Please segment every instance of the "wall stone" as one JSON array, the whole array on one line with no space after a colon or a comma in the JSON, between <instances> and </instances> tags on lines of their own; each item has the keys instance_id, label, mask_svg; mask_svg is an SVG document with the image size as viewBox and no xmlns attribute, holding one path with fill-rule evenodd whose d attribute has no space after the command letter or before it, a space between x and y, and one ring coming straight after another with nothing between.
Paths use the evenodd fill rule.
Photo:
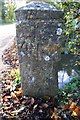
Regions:
<instances>
[{"instance_id":1,"label":"wall stone","mask_svg":"<svg viewBox=\"0 0 80 120\"><path fill-rule=\"evenodd\" d=\"M18 50L20 65L21 77L23 93L24 95L35 96L52 96L56 95L56 94L58 90L58 62L60 59L60 48L62 29L62 22L63 12L52 6L47 3L43 2L30 2L30 3L26 5L27 6L21 8L16 11L16 30L17 40Z\"/></svg>"}]
</instances>

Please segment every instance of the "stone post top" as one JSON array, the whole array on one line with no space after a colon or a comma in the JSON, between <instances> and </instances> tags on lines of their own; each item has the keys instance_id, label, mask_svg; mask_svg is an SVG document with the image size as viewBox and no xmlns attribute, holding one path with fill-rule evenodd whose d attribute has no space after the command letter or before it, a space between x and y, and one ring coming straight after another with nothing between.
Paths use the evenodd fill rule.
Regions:
<instances>
[{"instance_id":1,"label":"stone post top","mask_svg":"<svg viewBox=\"0 0 80 120\"><path fill-rule=\"evenodd\" d=\"M39 1L33 1L20 8L15 11L16 13L16 21L25 22L28 20L38 20L36 19L43 20L51 20L49 21L54 20L55 20L55 19L60 21L61 20L62 21L64 13L64 11L60 10L54 6L49 4L45 2Z\"/></svg>"},{"instance_id":2,"label":"stone post top","mask_svg":"<svg viewBox=\"0 0 80 120\"><path fill-rule=\"evenodd\" d=\"M27 5L22 7L16 10L47 10L58 11L62 11L60 10L54 6L51 5L45 2L35 1L33 1L27 4Z\"/></svg>"}]
</instances>

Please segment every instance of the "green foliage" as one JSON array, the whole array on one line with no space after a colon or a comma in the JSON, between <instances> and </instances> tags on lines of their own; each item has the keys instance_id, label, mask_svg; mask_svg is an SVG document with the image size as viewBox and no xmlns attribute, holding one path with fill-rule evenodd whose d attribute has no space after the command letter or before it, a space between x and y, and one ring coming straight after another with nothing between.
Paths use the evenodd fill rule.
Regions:
<instances>
[{"instance_id":1,"label":"green foliage","mask_svg":"<svg viewBox=\"0 0 80 120\"><path fill-rule=\"evenodd\" d=\"M71 81L64 86L63 88L59 89L58 95L57 96L60 100L59 104L60 106L65 105L68 101L73 99L74 100L76 99L74 98L79 99L80 93L80 76L76 76L74 77L73 77Z\"/></svg>"},{"instance_id":2,"label":"green foliage","mask_svg":"<svg viewBox=\"0 0 80 120\"><path fill-rule=\"evenodd\" d=\"M8 23L13 23L15 20L15 10L16 8L14 4L8 4L5 6L7 10L5 12L5 22Z\"/></svg>"},{"instance_id":3,"label":"green foliage","mask_svg":"<svg viewBox=\"0 0 80 120\"><path fill-rule=\"evenodd\" d=\"M18 68L17 70L13 70L11 71L11 75L14 80L11 85L10 90L10 91L14 91L17 87L17 86L21 84L20 71Z\"/></svg>"},{"instance_id":4,"label":"green foliage","mask_svg":"<svg viewBox=\"0 0 80 120\"><path fill-rule=\"evenodd\" d=\"M9 4L11 3L5 3L5 1L0 0L0 7L1 5L0 11L0 15L3 22L4 23L13 23L15 20L15 10L16 8L14 4L13 3Z\"/></svg>"},{"instance_id":5,"label":"green foliage","mask_svg":"<svg viewBox=\"0 0 80 120\"><path fill-rule=\"evenodd\" d=\"M2 0L0 0L0 23L2 23Z\"/></svg>"},{"instance_id":6,"label":"green foliage","mask_svg":"<svg viewBox=\"0 0 80 120\"><path fill-rule=\"evenodd\" d=\"M65 33L63 35L65 36L63 37L65 42L65 46L64 47L68 48L67 51L68 52L79 54L80 54L80 33L79 35L80 27L80 9L79 11L80 3L78 2L65 2L58 4L58 6L59 8L64 10L64 17L65 23L63 31Z\"/></svg>"},{"instance_id":7,"label":"green foliage","mask_svg":"<svg viewBox=\"0 0 80 120\"><path fill-rule=\"evenodd\" d=\"M0 15L1 14L2 23L3 22L5 22L5 12L7 9L5 6L4 0L3 2L2 0L0 1L1 7L0 5L1 9L0 7L1 11Z\"/></svg>"},{"instance_id":8,"label":"green foliage","mask_svg":"<svg viewBox=\"0 0 80 120\"><path fill-rule=\"evenodd\" d=\"M72 92L76 89L80 87L80 77L73 77L71 81L68 83L66 85L64 89L64 91L67 91L68 93Z\"/></svg>"},{"instance_id":9,"label":"green foliage","mask_svg":"<svg viewBox=\"0 0 80 120\"><path fill-rule=\"evenodd\" d=\"M50 1L50 4L54 5L61 10L64 10L64 24L63 31L63 35L62 40L63 38L62 42L63 40L63 47L65 48L64 51L68 53L71 53L80 54L80 8L79 10L80 6L80 2L73 2L72 0L68 0L65 2L60 3L58 2L53 2L51 3Z\"/></svg>"},{"instance_id":10,"label":"green foliage","mask_svg":"<svg viewBox=\"0 0 80 120\"><path fill-rule=\"evenodd\" d=\"M65 87L60 90L61 92L61 96L64 97L65 100L66 96L68 96L68 98L72 96L73 93L77 94L76 95L76 97L79 97L80 91L80 76L77 76L73 77L71 81L64 86Z\"/></svg>"},{"instance_id":11,"label":"green foliage","mask_svg":"<svg viewBox=\"0 0 80 120\"><path fill-rule=\"evenodd\" d=\"M17 84L21 84L20 71L19 69L15 70L16 71L12 70L11 72L11 76L15 78L14 83Z\"/></svg>"}]
</instances>

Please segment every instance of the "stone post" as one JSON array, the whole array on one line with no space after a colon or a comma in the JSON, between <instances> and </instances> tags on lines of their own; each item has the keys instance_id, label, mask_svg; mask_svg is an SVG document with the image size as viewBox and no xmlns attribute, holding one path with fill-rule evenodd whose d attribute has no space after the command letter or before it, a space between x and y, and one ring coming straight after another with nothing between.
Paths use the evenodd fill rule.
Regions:
<instances>
[{"instance_id":1,"label":"stone post","mask_svg":"<svg viewBox=\"0 0 80 120\"><path fill-rule=\"evenodd\" d=\"M62 22L63 12L59 10L55 7L48 4L49 3L41 2L30 2L30 3L26 5L27 6L21 8L16 11L16 27L17 43L19 56L21 77L23 93L24 95L33 96L53 96L57 94L58 88L58 62L60 59L60 46L62 30Z\"/></svg>"}]
</instances>

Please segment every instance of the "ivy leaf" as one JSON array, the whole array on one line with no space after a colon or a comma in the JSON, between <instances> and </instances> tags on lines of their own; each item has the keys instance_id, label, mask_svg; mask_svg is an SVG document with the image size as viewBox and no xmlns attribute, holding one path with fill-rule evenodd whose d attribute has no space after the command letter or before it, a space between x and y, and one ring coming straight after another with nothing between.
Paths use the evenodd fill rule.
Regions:
<instances>
[{"instance_id":1,"label":"ivy leaf","mask_svg":"<svg viewBox=\"0 0 80 120\"><path fill-rule=\"evenodd\" d=\"M76 28L77 26L77 24L78 20L76 19L72 21L71 24L72 26Z\"/></svg>"},{"instance_id":2,"label":"ivy leaf","mask_svg":"<svg viewBox=\"0 0 80 120\"><path fill-rule=\"evenodd\" d=\"M70 32L66 31L66 35L69 35L69 33Z\"/></svg>"}]
</instances>

